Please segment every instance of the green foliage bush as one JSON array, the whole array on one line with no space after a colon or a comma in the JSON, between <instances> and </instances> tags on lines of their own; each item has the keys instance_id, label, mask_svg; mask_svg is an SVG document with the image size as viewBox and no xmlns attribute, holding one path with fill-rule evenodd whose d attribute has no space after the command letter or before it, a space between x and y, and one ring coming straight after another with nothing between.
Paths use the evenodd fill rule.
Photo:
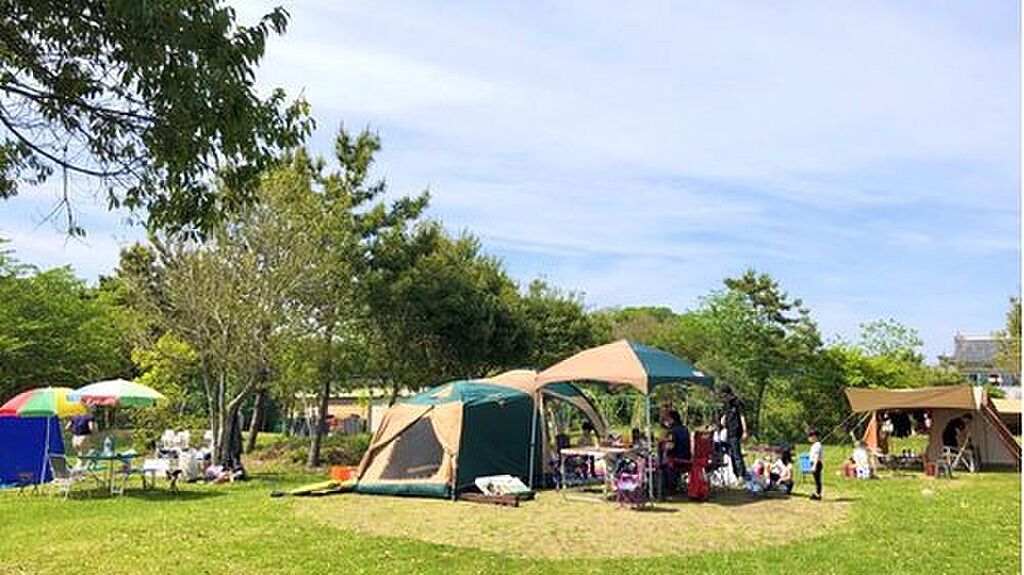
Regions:
<instances>
[{"instance_id":1,"label":"green foliage bush","mask_svg":"<svg viewBox=\"0 0 1024 575\"><path fill-rule=\"evenodd\" d=\"M363 433L352 435L331 434L325 437L321 449L321 460L326 465L357 465L368 447L371 437L370 433ZM278 461L299 464L303 464L307 461L310 444L310 437L283 437L259 446L251 455L261 460Z\"/></svg>"},{"instance_id":2,"label":"green foliage bush","mask_svg":"<svg viewBox=\"0 0 1024 575\"><path fill-rule=\"evenodd\" d=\"M198 388L198 356L189 345L169 334L163 334L151 347L134 349L132 359L142 372L138 381L155 389L163 394L167 399L151 407L130 410L130 420L133 431L133 442L137 450L152 450L165 429L190 430L194 440L201 437L210 425L204 414Z\"/></svg>"}]
</instances>

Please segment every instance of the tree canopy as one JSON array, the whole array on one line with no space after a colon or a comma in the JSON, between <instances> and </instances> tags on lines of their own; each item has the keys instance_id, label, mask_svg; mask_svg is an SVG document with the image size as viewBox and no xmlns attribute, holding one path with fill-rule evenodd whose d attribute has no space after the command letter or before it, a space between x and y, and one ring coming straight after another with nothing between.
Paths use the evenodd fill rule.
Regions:
<instances>
[{"instance_id":1,"label":"tree canopy","mask_svg":"<svg viewBox=\"0 0 1024 575\"><path fill-rule=\"evenodd\" d=\"M32 266L20 264L4 246L5 242L0 238L0 398L6 399L11 395L29 388L48 385L76 387L103 378L130 374L131 367L126 348L122 343L116 311L108 294L87 285L66 267L41 271Z\"/></svg>"},{"instance_id":2,"label":"tree canopy","mask_svg":"<svg viewBox=\"0 0 1024 575\"><path fill-rule=\"evenodd\" d=\"M1006 314L1006 323L1005 328L997 333L998 341L998 349L996 362L999 367L1020 378L1021 372L1021 302L1019 297L1010 297L1009 308Z\"/></svg>"},{"instance_id":3,"label":"tree canopy","mask_svg":"<svg viewBox=\"0 0 1024 575\"><path fill-rule=\"evenodd\" d=\"M280 89L262 98L254 88L254 75L270 34L284 34L289 16L283 8L274 9L252 25L238 24L234 10L214 0L173 0L153 2L130 0L0 0L0 127L0 199L18 194L24 184L41 184L58 169L97 179L110 206L144 210L153 226L173 231L208 232L222 216L252 202L261 172L272 163L278 151L298 144L308 128L304 103L289 104ZM69 197L64 198L70 232L82 233L72 215Z\"/></svg>"}]
</instances>

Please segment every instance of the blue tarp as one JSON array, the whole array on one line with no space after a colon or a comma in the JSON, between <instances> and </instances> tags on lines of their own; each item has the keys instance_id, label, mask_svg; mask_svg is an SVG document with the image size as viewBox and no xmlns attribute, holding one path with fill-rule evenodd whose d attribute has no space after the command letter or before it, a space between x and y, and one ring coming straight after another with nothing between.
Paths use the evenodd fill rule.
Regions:
<instances>
[{"instance_id":1,"label":"blue tarp","mask_svg":"<svg viewBox=\"0 0 1024 575\"><path fill-rule=\"evenodd\" d=\"M43 483L48 482L51 478L50 468L46 460L47 452L64 454L64 445L58 418L40 418L0 417L0 484L20 483L31 477L31 483L39 482L40 473L44 472ZM49 425L49 450L45 448L47 433L47 425ZM32 474L27 476L21 474Z\"/></svg>"}]
</instances>

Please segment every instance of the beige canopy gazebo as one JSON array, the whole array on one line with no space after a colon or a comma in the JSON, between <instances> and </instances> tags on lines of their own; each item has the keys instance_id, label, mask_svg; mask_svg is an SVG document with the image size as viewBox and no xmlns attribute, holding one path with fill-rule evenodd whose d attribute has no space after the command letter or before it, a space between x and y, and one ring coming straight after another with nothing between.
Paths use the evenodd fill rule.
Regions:
<instances>
[{"instance_id":1,"label":"beige canopy gazebo","mask_svg":"<svg viewBox=\"0 0 1024 575\"><path fill-rule=\"evenodd\" d=\"M714 380L697 369L692 364L664 350L624 339L582 351L538 373L536 380L536 385L546 385L558 382L596 382L612 387L627 387L635 389L645 396L645 433L648 443L652 442L650 413L651 409L651 395L656 386L673 383L695 384L710 387ZM653 465L647 465L649 495L653 496Z\"/></svg>"}]
</instances>

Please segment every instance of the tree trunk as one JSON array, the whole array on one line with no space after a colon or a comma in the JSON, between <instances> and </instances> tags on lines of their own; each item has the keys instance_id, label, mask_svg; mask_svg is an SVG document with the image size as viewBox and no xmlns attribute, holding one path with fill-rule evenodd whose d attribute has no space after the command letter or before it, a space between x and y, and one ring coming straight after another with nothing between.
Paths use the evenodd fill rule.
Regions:
<instances>
[{"instance_id":1,"label":"tree trunk","mask_svg":"<svg viewBox=\"0 0 1024 575\"><path fill-rule=\"evenodd\" d=\"M398 398L400 385L399 381L392 379L390 385L390 395L388 405L391 406L395 404Z\"/></svg>"},{"instance_id":2,"label":"tree trunk","mask_svg":"<svg viewBox=\"0 0 1024 575\"><path fill-rule=\"evenodd\" d=\"M763 409L763 404L768 384L768 378L763 378L758 381L758 387L757 400L756 404L753 431L752 435L756 435L761 438L761 416Z\"/></svg>"},{"instance_id":3,"label":"tree trunk","mask_svg":"<svg viewBox=\"0 0 1024 575\"><path fill-rule=\"evenodd\" d=\"M217 441L217 449L215 453L215 463L233 469L241 468L241 455L242 447L241 426L239 420L239 405L233 402L228 404L222 415L219 425L220 431Z\"/></svg>"},{"instance_id":4,"label":"tree trunk","mask_svg":"<svg viewBox=\"0 0 1024 575\"><path fill-rule=\"evenodd\" d=\"M320 364L320 371L321 385L317 415L317 424L316 429L312 436L307 465L312 468L320 466L321 460L320 454L323 438L327 432L327 418L333 368L333 327L329 327L324 334L324 347L322 360Z\"/></svg>"},{"instance_id":5,"label":"tree trunk","mask_svg":"<svg viewBox=\"0 0 1024 575\"><path fill-rule=\"evenodd\" d=\"M266 391L263 387L257 391L255 398L248 436L245 449L245 453L250 453L256 448L257 437L264 424Z\"/></svg>"}]
</instances>

